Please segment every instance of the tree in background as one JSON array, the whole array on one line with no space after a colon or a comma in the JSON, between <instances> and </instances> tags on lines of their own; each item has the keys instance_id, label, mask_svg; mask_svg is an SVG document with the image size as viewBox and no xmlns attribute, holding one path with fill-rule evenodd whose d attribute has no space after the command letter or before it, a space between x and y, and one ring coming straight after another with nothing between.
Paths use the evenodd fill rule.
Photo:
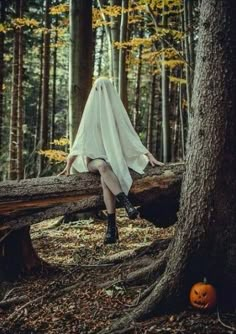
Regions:
<instances>
[{"instance_id":1,"label":"tree in background","mask_svg":"<svg viewBox=\"0 0 236 334\"><path fill-rule=\"evenodd\" d=\"M75 2L76 6L83 6L74 15L81 15L82 20L72 18L68 18L70 6L63 0L51 1L51 5L46 7L46 1L29 0L25 3L24 16L18 29L24 31L24 53L22 53L23 75L23 93L19 93L24 110L21 129L22 140L17 141L13 137L18 135L14 131L7 131L11 117L14 123L14 112L10 118L10 107L8 101L12 100L12 113L14 109L15 94L18 87L15 74L10 70L10 66L16 70L17 63L12 58L13 51L12 46L14 23L12 17L13 2L8 2L6 6L6 18L2 28L7 52L4 53L5 74L3 83L5 99L1 129L3 135L1 163L4 178L6 178L7 146L11 142L10 169L17 174L17 166L13 166L18 160L25 177L32 177L38 175L52 175L59 168L42 157L38 158L39 166L35 163L39 150L56 149L53 140L62 137L71 137L72 142L80 121L84 105L91 87L92 78L99 75L119 78L119 91L136 129L145 145L161 160L172 161L182 160L186 153L185 143L188 129L189 97L188 91L192 80L187 79L187 70L194 67L194 46L197 35L192 36L194 29L190 25L195 25L198 17L197 3L193 2L191 6L181 0L163 0L115 1L101 0L97 1ZM45 15L51 23L45 28ZM71 44L70 61L68 57L70 40ZM71 31L72 41L69 37L69 22ZM69 97L68 101L68 81L70 81ZM49 59L52 65L49 72ZM94 35L97 41L92 41ZM69 63L71 70L67 71ZM68 102L70 106L68 115Z\"/></svg>"},{"instance_id":2,"label":"tree in background","mask_svg":"<svg viewBox=\"0 0 236 334\"><path fill-rule=\"evenodd\" d=\"M4 105L4 79L3 81L4 75L4 46L5 34L3 30L3 25L5 22L5 13L6 5L5 0L0 1L0 24L2 28L2 30L0 27L0 157L2 153L2 146L3 136L2 129L3 125ZM0 174L1 176L1 171Z\"/></svg>"},{"instance_id":3,"label":"tree in background","mask_svg":"<svg viewBox=\"0 0 236 334\"><path fill-rule=\"evenodd\" d=\"M69 133L71 142L73 142L75 138L82 115L83 110L92 85L92 80L93 66L92 62L93 58L93 45L92 22L92 0L85 1L81 0L78 1L74 0L70 0L70 51L69 74Z\"/></svg>"},{"instance_id":4,"label":"tree in background","mask_svg":"<svg viewBox=\"0 0 236 334\"><path fill-rule=\"evenodd\" d=\"M49 138L48 134L49 130L48 126L49 116L49 93L50 71L50 37L51 19L49 11L50 11L51 0L46 0L45 5L45 28L43 36L43 51L42 74L42 86L41 95L42 93L41 99L40 122L40 132L39 143L38 147L42 150L46 149L48 146L48 142ZM39 155L38 160L38 175L42 175L44 172L45 164L45 160L43 155Z\"/></svg>"}]
</instances>

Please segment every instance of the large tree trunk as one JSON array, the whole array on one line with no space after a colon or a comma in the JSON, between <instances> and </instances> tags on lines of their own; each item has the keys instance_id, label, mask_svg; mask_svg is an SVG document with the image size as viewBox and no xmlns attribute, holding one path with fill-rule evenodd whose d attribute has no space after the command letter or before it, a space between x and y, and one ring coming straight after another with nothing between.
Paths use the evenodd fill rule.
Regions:
<instances>
[{"instance_id":1,"label":"large tree trunk","mask_svg":"<svg viewBox=\"0 0 236 334\"><path fill-rule=\"evenodd\" d=\"M49 12L51 0L46 0L45 5L45 29L44 36L43 57L42 80L42 90L40 118L40 140L39 149L43 150L47 149L49 137L48 134L48 121L49 115L48 117L49 109L49 93L50 71L50 36L51 18ZM38 175L42 175L45 171L44 172L45 166L45 159L43 155L38 155Z\"/></svg>"},{"instance_id":2,"label":"large tree trunk","mask_svg":"<svg viewBox=\"0 0 236 334\"><path fill-rule=\"evenodd\" d=\"M17 112L18 90L18 83L19 59L18 54L19 56L19 28L15 28L14 33L13 57L12 74L12 83L11 100L11 104L10 127L10 131L9 154L9 161L8 178L13 180L17 178L17 144L16 146L17 140ZM19 0L15 2L16 13L16 17L19 17L20 9L20 5Z\"/></svg>"},{"instance_id":3,"label":"large tree trunk","mask_svg":"<svg viewBox=\"0 0 236 334\"><path fill-rule=\"evenodd\" d=\"M118 84L119 76L119 49L113 45L115 42L119 42L120 40L120 25L121 17L119 16L111 16L111 23L112 23L111 27L112 47L112 55L113 61L112 59L113 69L113 79L114 85L117 91L119 91L119 82ZM111 7L112 6L121 6L122 0L110 0Z\"/></svg>"},{"instance_id":4,"label":"large tree trunk","mask_svg":"<svg viewBox=\"0 0 236 334\"><path fill-rule=\"evenodd\" d=\"M2 153L2 148L3 136L2 132L3 128L3 119L4 115L3 110L3 104L4 98L3 100L4 92L4 51L5 45L4 47L5 41L5 34L4 32L0 32L0 157ZM6 5L5 0L2 0L0 3L0 24L4 24L5 22L5 9ZM0 174L0 180L1 178L1 172Z\"/></svg>"},{"instance_id":5,"label":"large tree trunk","mask_svg":"<svg viewBox=\"0 0 236 334\"><path fill-rule=\"evenodd\" d=\"M18 87L17 94L18 92L17 103L17 178L18 180L23 179L24 175L23 156L23 145L24 141L23 134L23 48L24 50L23 41L23 27L19 27L19 41L18 68ZM20 10L19 17L23 19L24 1L25 0L20 0Z\"/></svg>"},{"instance_id":6,"label":"large tree trunk","mask_svg":"<svg viewBox=\"0 0 236 334\"><path fill-rule=\"evenodd\" d=\"M54 42L55 46L53 52L53 75L52 100L52 104L51 123L50 144L51 149L55 148L53 143L55 138L55 121L57 96L57 68L58 64L57 62L58 54L57 56L58 46L57 47L58 39L58 30L56 30L55 33ZM56 16L55 22L55 26L57 29L58 25L58 16Z\"/></svg>"},{"instance_id":7,"label":"large tree trunk","mask_svg":"<svg viewBox=\"0 0 236 334\"><path fill-rule=\"evenodd\" d=\"M92 83L93 65L93 45L92 38L93 40L92 25L92 1L90 0L85 1L81 0L70 0L70 48L69 71L69 131L71 144L74 141L82 115L86 101L87 100Z\"/></svg>"},{"instance_id":8,"label":"large tree trunk","mask_svg":"<svg viewBox=\"0 0 236 334\"><path fill-rule=\"evenodd\" d=\"M163 162L169 162L171 159L171 151L170 147L171 141L170 142L171 137L170 128L169 102L168 104L169 98L169 87L168 70L165 64L165 54L163 51L161 58L162 62L161 67L161 83L162 105L162 125L163 147ZM163 6L162 19L162 24L164 29L168 29L168 18L166 12L165 14L165 9ZM162 44L162 49L166 49L166 42L162 39L161 46Z\"/></svg>"},{"instance_id":9,"label":"large tree trunk","mask_svg":"<svg viewBox=\"0 0 236 334\"><path fill-rule=\"evenodd\" d=\"M127 52L125 48L120 48L119 53L119 84L118 82L119 90L119 94L122 101L126 109L128 110L128 105L127 86L127 82L126 61L126 56ZM126 13L123 11L128 9L128 0L122 0L122 10L120 28L120 43L127 41L127 36L128 32L127 27L128 29L128 15L127 11Z\"/></svg>"},{"instance_id":10,"label":"large tree trunk","mask_svg":"<svg viewBox=\"0 0 236 334\"><path fill-rule=\"evenodd\" d=\"M189 133L186 163L186 173L183 181L180 208L176 234L164 255L149 270L143 270L144 277L150 277L155 280L152 289L148 290L143 301L129 316L124 318L114 325L111 332L116 334L116 329L125 326L130 322L136 320L141 320L167 310L174 309L186 303L191 285L205 277L217 288L219 307L236 305L236 301L236 202L235 198L236 190L236 181L235 177L236 163L235 147L236 143L236 116L235 112L236 104L236 60L235 56L236 46L236 28L235 24L236 4L234 0L202 0L200 20L199 39L197 53L193 95L193 106L194 114Z\"/></svg>"}]
</instances>

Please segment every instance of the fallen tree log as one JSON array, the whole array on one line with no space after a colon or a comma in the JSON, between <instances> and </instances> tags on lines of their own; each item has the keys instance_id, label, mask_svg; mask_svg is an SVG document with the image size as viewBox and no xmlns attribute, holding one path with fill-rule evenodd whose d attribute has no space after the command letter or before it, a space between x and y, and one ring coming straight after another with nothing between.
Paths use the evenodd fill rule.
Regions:
<instances>
[{"instance_id":1,"label":"fallen tree log","mask_svg":"<svg viewBox=\"0 0 236 334\"><path fill-rule=\"evenodd\" d=\"M81 173L81 174L65 177L49 177L23 180L19 182L13 181L0 183L0 220L1 222L0 229L7 225L19 224L19 228L23 219L27 226L26 219L27 215L31 217L32 223L66 214L70 214L74 212L81 212L99 208L103 208L102 192L99 177L89 173ZM159 199L168 198L169 200L178 198L184 168L183 164L170 164L162 167L148 168L146 172L142 175L132 172L132 176L134 181L130 194L131 198L135 205L140 205L144 208L152 203L157 203ZM141 213L145 216L145 209L141 209Z\"/></svg>"},{"instance_id":2,"label":"fallen tree log","mask_svg":"<svg viewBox=\"0 0 236 334\"><path fill-rule=\"evenodd\" d=\"M0 231L12 229L17 229L51 218L63 215L69 215L76 212L82 212L95 209L100 209L104 208L99 176L88 173L80 173L80 174L69 176L39 178L17 181L0 182ZM172 207L176 211L180 191L180 187L184 168L184 164L169 164L162 167L148 167L143 175L132 172L134 182L130 192L130 197L134 204L141 206L140 209L141 216L155 223L155 216L161 216L164 220L163 212L166 211L170 212ZM166 205L162 203L168 203L168 210L163 210Z\"/></svg>"},{"instance_id":3,"label":"fallen tree log","mask_svg":"<svg viewBox=\"0 0 236 334\"><path fill-rule=\"evenodd\" d=\"M24 180L17 182L12 181L0 183L0 281L7 279L13 279L17 278L19 274L31 273L36 270L42 270L45 264L39 257L32 244L30 236L30 225L42 221L46 219L94 209L104 208L99 176L87 173L65 177L52 177ZM141 216L148 219L156 224L156 217L161 217L161 220L173 223L175 222L181 183L184 165L174 165L152 168L147 168L144 175L132 174L134 181L130 194L131 198L135 205L140 205L140 212ZM174 203L174 211L170 210L170 202Z\"/></svg>"}]
</instances>

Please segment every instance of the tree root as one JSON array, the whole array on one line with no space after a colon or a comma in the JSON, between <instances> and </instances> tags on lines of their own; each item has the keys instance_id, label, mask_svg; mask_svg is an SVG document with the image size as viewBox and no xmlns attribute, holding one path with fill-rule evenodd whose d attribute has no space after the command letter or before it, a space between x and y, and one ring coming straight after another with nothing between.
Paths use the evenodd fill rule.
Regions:
<instances>
[{"instance_id":1,"label":"tree root","mask_svg":"<svg viewBox=\"0 0 236 334\"><path fill-rule=\"evenodd\" d=\"M103 330L98 333L100 334L116 334L120 333L122 329L127 328L130 326L134 326L135 322L142 321L146 320L156 315L169 310L169 306L175 304L176 294L176 278L175 273L171 271L170 273L165 272L161 277L158 282L153 283L148 289L144 291L143 295L141 296L142 302L128 314L113 324L109 330Z\"/></svg>"},{"instance_id":2,"label":"tree root","mask_svg":"<svg viewBox=\"0 0 236 334\"><path fill-rule=\"evenodd\" d=\"M144 284L148 282L149 283L153 281L164 272L166 264L167 258L166 253L167 252L163 253L159 259L149 265L134 272L129 273L124 281L125 285L140 285Z\"/></svg>"},{"instance_id":3,"label":"tree root","mask_svg":"<svg viewBox=\"0 0 236 334\"><path fill-rule=\"evenodd\" d=\"M167 238L169 239L160 239L156 240L150 244L142 246L141 247L130 250L126 250L109 256L101 259L98 263L110 263L117 264L122 263L126 261L131 260L136 257L143 257L144 255L148 255L164 251L168 246L171 240L171 238Z\"/></svg>"}]
</instances>

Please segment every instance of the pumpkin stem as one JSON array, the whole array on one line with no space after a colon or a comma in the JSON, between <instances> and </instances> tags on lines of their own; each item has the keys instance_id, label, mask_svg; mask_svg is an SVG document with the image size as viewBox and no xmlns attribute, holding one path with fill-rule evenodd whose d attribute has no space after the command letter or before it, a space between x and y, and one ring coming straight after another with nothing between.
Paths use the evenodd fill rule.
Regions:
<instances>
[{"instance_id":1,"label":"pumpkin stem","mask_svg":"<svg viewBox=\"0 0 236 334\"><path fill-rule=\"evenodd\" d=\"M207 278L205 276L203 279L203 283L206 284L207 284Z\"/></svg>"}]
</instances>

